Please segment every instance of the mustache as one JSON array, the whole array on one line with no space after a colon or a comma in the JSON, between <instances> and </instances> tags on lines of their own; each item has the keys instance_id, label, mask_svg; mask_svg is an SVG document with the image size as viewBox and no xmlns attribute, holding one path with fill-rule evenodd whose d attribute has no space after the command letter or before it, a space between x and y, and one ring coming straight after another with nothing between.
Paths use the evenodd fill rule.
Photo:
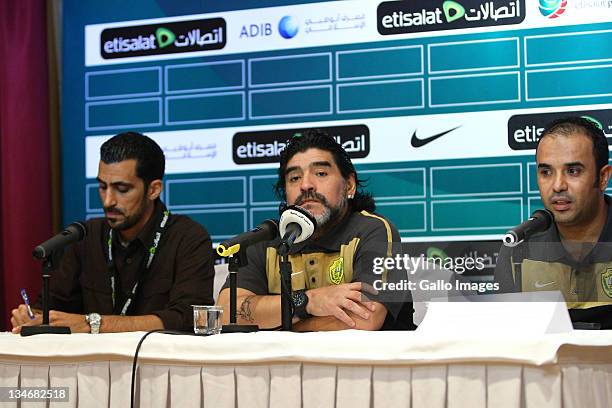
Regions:
<instances>
[{"instance_id":1,"label":"mustache","mask_svg":"<svg viewBox=\"0 0 612 408\"><path fill-rule=\"evenodd\" d=\"M115 206L111 206L113 207L104 207L104 211L107 215L108 213L115 214L119 214L124 215L124 212L119 208Z\"/></svg>"},{"instance_id":2,"label":"mustache","mask_svg":"<svg viewBox=\"0 0 612 408\"><path fill-rule=\"evenodd\" d=\"M549 198L550 202L553 202L557 200L568 201L574 201L572 196L565 194L554 194Z\"/></svg>"},{"instance_id":3,"label":"mustache","mask_svg":"<svg viewBox=\"0 0 612 408\"><path fill-rule=\"evenodd\" d=\"M329 205L326 198L322 195L314 191L307 191L303 193L296 199L295 204L299 206L308 200L313 200L318 201L325 206L329 206Z\"/></svg>"}]
</instances>

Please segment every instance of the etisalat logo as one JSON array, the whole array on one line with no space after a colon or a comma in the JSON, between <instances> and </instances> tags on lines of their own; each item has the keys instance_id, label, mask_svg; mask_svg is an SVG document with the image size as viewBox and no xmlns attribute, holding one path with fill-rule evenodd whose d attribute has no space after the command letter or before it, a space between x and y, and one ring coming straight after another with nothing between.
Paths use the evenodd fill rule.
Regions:
<instances>
[{"instance_id":1,"label":"etisalat logo","mask_svg":"<svg viewBox=\"0 0 612 408\"><path fill-rule=\"evenodd\" d=\"M214 50L224 48L226 43L226 21L222 18L215 18L211 19L197 20L158 24L103 29L101 36L101 54L104 59L111 59L141 56Z\"/></svg>"},{"instance_id":2,"label":"etisalat logo","mask_svg":"<svg viewBox=\"0 0 612 408\"><path fill-rule=\"evenodd\" d=\"M287 142L292 139L301 137L307 129L303 128L300 129L285 129L244 132L239 132L235 134L232 141L233 161L237 164L247 164L278 163L281 152L285 149ZM370 152L370 139L369 130L366 125L348 125L344 126L317 127L330 135L341 145L351 158L365 158Z\"/></svg>"},{"instance_id":3,"label":"etisalat logo","mask_svg":"<svg viewBox=\"0 0 612 408\"><path fill-rule=\"evenodd\" d=\"M551 19L557 18L558 17L565 12L567 4L567 0L539 0L539 10L542 15Z\"/></svg>"},{"instance_id":4,"label":"etisalat logo","mask_svg":"<svg viewBox=\"0 0 612 408\"><path fill-rule=\"evenodd\" d=\"M466 0L456 1L449 0L443 1L419 0L399 1L384 2L379 5L377 11L377 27L380 34L384 35L466 28L500 25L519 24L525 19L525 0L499 1Z\"/></svg>"},{"instance_id":5,"label":"etisalat logo","mask_svg":"<svg viewBox=\"0 0 612 408\"><path fill-rule=\"evenodd\" d=\"M612 109L604 109L602 110L592 110L533 114L515 115L510 118L508 122L508 144L511 149L516 150L525 150L536 149L539 140L544 130L548 124L558 119L571 116L576 117L581 117L588 120L605 133L609 143L612 136Z\"/></svg>"}]
</instances>

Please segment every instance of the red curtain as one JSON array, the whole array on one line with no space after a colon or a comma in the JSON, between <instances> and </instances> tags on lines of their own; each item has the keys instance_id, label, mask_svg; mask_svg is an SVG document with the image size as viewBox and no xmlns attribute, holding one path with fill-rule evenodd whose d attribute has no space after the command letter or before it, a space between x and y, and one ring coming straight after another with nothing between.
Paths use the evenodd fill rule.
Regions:
<instances>
[{"instance_id":1,"label":"red curtain","mask_svg":"<svg viewBox=\"0 0 612 408\"><path fill-rule=\"evenodd\" d=\"M0 288L0 330L10 330L10 310L22 302L19 293L21 288L25 288L34 300L40 291L41 283L40 265L32 259L31 253L34 246L52 235L49 136L49 106L46 13L46 0L0 0Z\"/></svg>"}]
</instances>

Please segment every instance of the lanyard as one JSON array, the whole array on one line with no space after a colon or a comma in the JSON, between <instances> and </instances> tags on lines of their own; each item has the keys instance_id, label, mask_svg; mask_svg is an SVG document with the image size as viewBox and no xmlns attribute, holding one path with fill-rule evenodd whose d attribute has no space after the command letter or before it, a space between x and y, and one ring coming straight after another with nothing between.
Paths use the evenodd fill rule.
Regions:
<instances>
[{"instance_id":1,"label":"lanyard","mask_svg":"<svg viewBox=\"0 0 612 408\"><path fill-rule=\"evenodd\" d=\"M152 242L147 251L148 257L144 258L139 268L141 272L143 268L143 264L146 258L145 270L144 273L139 273L139 278L134 285L126 301L121 309L117 309L116 301L118 288L116 288L117 274L117 269L112 254L113 228L109 229L107 244L107 264L110 277L112 296L113 310L115 314L126 315L129 308L140 284L145 278L152 264L154 258L157 252L158 246L170 216L170 212L164 206L162 219L153 236Z\"/></svg>"}]
</instances>

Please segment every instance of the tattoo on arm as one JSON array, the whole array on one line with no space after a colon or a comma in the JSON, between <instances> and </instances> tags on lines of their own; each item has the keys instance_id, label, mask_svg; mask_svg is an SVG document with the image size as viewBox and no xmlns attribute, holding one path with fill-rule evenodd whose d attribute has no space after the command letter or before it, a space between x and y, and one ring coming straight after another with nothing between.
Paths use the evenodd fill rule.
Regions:
<instances>
[{"instance_id":1,"label":"tattoo on arm","mask_svg":"<svg viewBox=\"0 0 612 408\"><path fill-rule=\"evenodd\" d=\"M238 316L243 319L251 323L254 323L253 310L257 302L254 294L249 296L245 297L242 303L238 312Z\"/></svg>"}]
</instances>

